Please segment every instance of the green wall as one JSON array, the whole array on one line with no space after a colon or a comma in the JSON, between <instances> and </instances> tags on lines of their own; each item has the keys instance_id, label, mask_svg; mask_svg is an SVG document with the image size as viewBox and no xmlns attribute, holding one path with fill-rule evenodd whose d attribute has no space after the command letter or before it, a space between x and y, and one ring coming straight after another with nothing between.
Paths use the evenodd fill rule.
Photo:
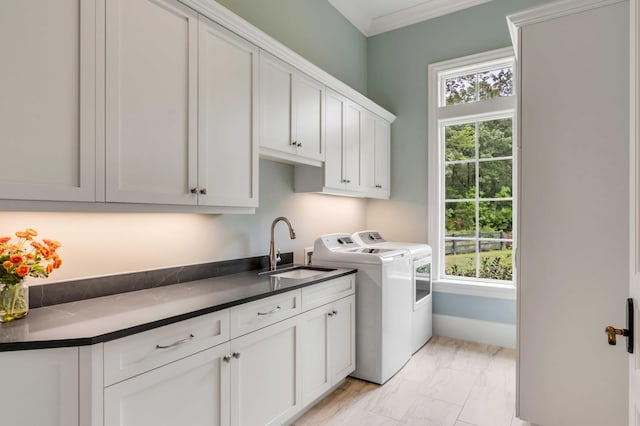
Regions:
<instances>
[{"instance_id":1,"label":"green wall","mask_svg":"<svg viewBox=\"0 0 640 426\"><path fill-rule=\"evenodd\" d=\"M221 4L324 70L365 95L367 87L367 39L326 0L216 0Z\"/></svg>"},{"instance_id":2,"label":"green wall","mask_svg":"<svg viewBox=\"0 0 640 426\"><path fill-rule=\"evenodd\" d=\"M374 229L380 229L388 239L428 242L427 221L427 72L428 64L509 46L511 42L506 21L506 15L545 2L541 0L494 0L488 3L369 38L367 48L368 80L368 96L398 116L392 127L391 180L391 201L370 201L367 206L367 227ZM434 313L508 323L515 323L515 302L509 301L440 293L435 293L434 298ZM500 314L496 316L496 307L500 307Z\"/></svg>"}]
</instances>

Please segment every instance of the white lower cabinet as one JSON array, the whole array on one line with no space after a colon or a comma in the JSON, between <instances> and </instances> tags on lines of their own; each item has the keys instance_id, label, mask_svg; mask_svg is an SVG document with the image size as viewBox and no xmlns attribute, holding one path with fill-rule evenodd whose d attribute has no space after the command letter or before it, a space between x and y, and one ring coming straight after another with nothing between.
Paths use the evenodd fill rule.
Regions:
<instances>
[{"instance_id":1,"label":"white lower cabinet","mask_svg":"<svg viewBox=\"0 0 640 426\"><path fill-rule=\"evenodd\" d=\"M224 357L229 355L229 343L225 343L187 357L105 388L104 393L104 426L165 426L180 425L200 426L229 425L228 397L229 377L229 361Z\"/></svg>"},{"instance_id":2,"label":"white lower cabinet","mask_svg":"<svg viewBox=\"0 0 640 426\"><path fill-rule=\"evenodd\" d=\"M282 425L290 422L320 396L334 387L355 369L355 273L320 283L103 343L82 347L0 352L0 398L1 424L27 426L209 426L218 425L249 426ZM248 321L252 315L260 321Z\"/></svg>"},{"instance_id":3,"label":"white lower cabinet","mask_svg":"<svg viewBox=\"0 0 640 426\"><path fill-rule=\"evenodd\" d=\"M302 408L301 397L301 378L299 373L300 357L300 320L295 317L238 338L231 341L231 389L230 396L232 425L281 425L296 414Z\"/></svg>"},{"instance_id":4,"label":"white lower cabinet","mask_svg":"<svg viewBox=\"0 0 640 426\"><path fill-rule=\"evenodd\" d=\"M305 313L301 316L302 366L300 375L302 376L302 399L304 406L312 402L342 380L355 369L355 299L353 295L330 304L324 305Z\"/></svg>"},{"instance_id":5,"label":"white lower cabinet","mask_svg":"<svg viewBox=\"0 0 640 426\"><path fill-rule=\"evenodd\" d=\"M78 347L66 348L31 350L0 353L0 424L5 425L36 426L79 426L79 389L78 385L79 371Z\"/></svg>"}]
</instances>

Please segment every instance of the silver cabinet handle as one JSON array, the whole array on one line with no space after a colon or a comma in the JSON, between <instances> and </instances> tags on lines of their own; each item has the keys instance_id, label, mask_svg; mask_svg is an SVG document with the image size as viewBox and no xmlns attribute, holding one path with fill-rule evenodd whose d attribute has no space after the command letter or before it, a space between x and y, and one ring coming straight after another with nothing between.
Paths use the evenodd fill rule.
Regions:
<instances>
[{"instance_id":1,"label":"silver cabinet handle","mask_svg":"<svg viewBox=\"0 0 640 426\"><path fill-rule=\"evenodd\" d=\"M235 352L232 354L233 358L238 359L240 358L240 354L239 352Z\"/></svg>"},{"instance_id":2,"label":"silver cabinet handle","mask_svg":"<svg viewBox=\"0 0 640 426\"><path fill-rule=\"evenodd\" d=\"M156 347L158 349L166 349L178 346L186 343L192 340L195 336L192 334L190 334L189 337L177 341L168 345L161 345L157 344Z\"/></svg>"},{"instance_id":3,"label":"silver cabinet handle","mask_svg":"<svg viewBox=\"0 0 640 426\"><path fill-rule=\"evenodd\" d=\"M382 185L376 184L375 187L378 188L382 188Z\"/></svg>"},{"instance_id":4,"label":"silver cabinet handle","mask_svg":"<svg viewBox=\"0 0 640 426\"><path fill-rule=\"evenodd\" d=\"M196 187L192 188L190 190L191 195L192 194L197 194L198 192L198 188Z\"/></svg>"},{"instance_id":5,"label":"silver cabinet handle","mask_svg":"<svg viewBox=\"0 0 640 426\"><path fill-rule=\"evenodd\" d=\"M302 147L302 143L299 142L295 145L298 147Z\"/></svg>"},{"instance_id":6,"label":"silver cabinet handle","mask_svg":"<svg viewBox=\"0 0 640 426\"><path fill-rule=\"evenodd\" d=\"M280 310L281 308L282 307L278 306L272 310L268 312L258 312L257 315L261 316L268 315L272 314Z\"/></svg>"},{"instance_id":7,"label":"silver cabinet handle","mask_svg":"<svg viewBox=\"0 0 640 426\"><path fill-rule=\"evenodd\" d=\"M329 312L328 313L327 315L330 317L333 317L334 315L333 311Z\"/></svg>"},{"instance_id":8,"label":"silver cabinet handle","mask_svg":"<svg viewBox=\"0 0 640 426\"><path fill-rule=\"evenodd\" d=\"M224 355L222 359L225 363L229 363L231 359L231 356L227 355Z\"/></svg>"},{"instance_id":9,"label":"silver cabinet handle","mask_svg":"<svg viewBox=\"0 0 640 426\"><path fill-rule=\"evenodd\" d=\"M206 188L202 188L204 189L200 189L199 192L200 194L205 195L207 194L207 192Z\"/></svg>"},{"instance_id":10,"label":"silver cabinet handle","mask_svg":"<svg viewBox=\"0 0 640 426\"><path fill-rule=\"evenodd\" d=\"M333 315L337 316L338 315L338 311L336 310L334 310L332 311Z\"/></svg>"},{"instance_id":11,"label":"silver cabinet handle","mask_svg":"<svg viewBox=\"0 0 640 426\"><path fill-rule=\"evenodd\" d=\"M345 183L351 183L351 181L347 179L342 179L342 182Z\"/></svg>"},{"instance_id":12,"label":"silver cabinet handle","mask_svg":"<svg viewBox=\"0 0 640 426\"><path fill-rule=\"evenodd\" d=\"M292 146L297 146L297 141L293 140L295 141L291 141L290 144Z\"/></svg>"}]
</instances>

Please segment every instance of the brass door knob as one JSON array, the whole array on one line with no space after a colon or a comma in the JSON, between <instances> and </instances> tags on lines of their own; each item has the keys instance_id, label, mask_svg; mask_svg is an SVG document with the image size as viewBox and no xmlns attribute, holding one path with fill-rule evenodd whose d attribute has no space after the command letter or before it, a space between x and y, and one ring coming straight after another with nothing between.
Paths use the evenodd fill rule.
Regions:
<instances>
[{"instance_id":1,"label":"brass door knob","mask_svg":"<svg viewBox=\"0 0 640 426\"><path fill-rule=\"evenodd\" d=\"M616 345L616 337L617 335L628 336L629 334L628 330L626 329L617 329L611 326L607 326L605 330L608 335L608 341L609 345Z\"/></svg>"}]
</instances>

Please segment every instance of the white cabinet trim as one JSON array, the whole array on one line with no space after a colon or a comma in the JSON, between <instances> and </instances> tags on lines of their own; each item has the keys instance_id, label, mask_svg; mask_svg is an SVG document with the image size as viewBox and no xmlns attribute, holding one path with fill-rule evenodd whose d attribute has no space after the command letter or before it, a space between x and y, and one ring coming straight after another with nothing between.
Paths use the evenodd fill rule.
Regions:
<instances>
[{"instance_id":1,"label":"white cabinet trim","mask_svg":"<svg viewBox=\"0 0 640 426\"><path fill-rule=\"evenodd\" d=\"M180 1L258 46L299 69L313 78L335 90L390 122L394 121L396 116L373 102L368 98L307 60L229 10L216 2L211 0L180 0Z\"/></svg>"}]
</instances>

